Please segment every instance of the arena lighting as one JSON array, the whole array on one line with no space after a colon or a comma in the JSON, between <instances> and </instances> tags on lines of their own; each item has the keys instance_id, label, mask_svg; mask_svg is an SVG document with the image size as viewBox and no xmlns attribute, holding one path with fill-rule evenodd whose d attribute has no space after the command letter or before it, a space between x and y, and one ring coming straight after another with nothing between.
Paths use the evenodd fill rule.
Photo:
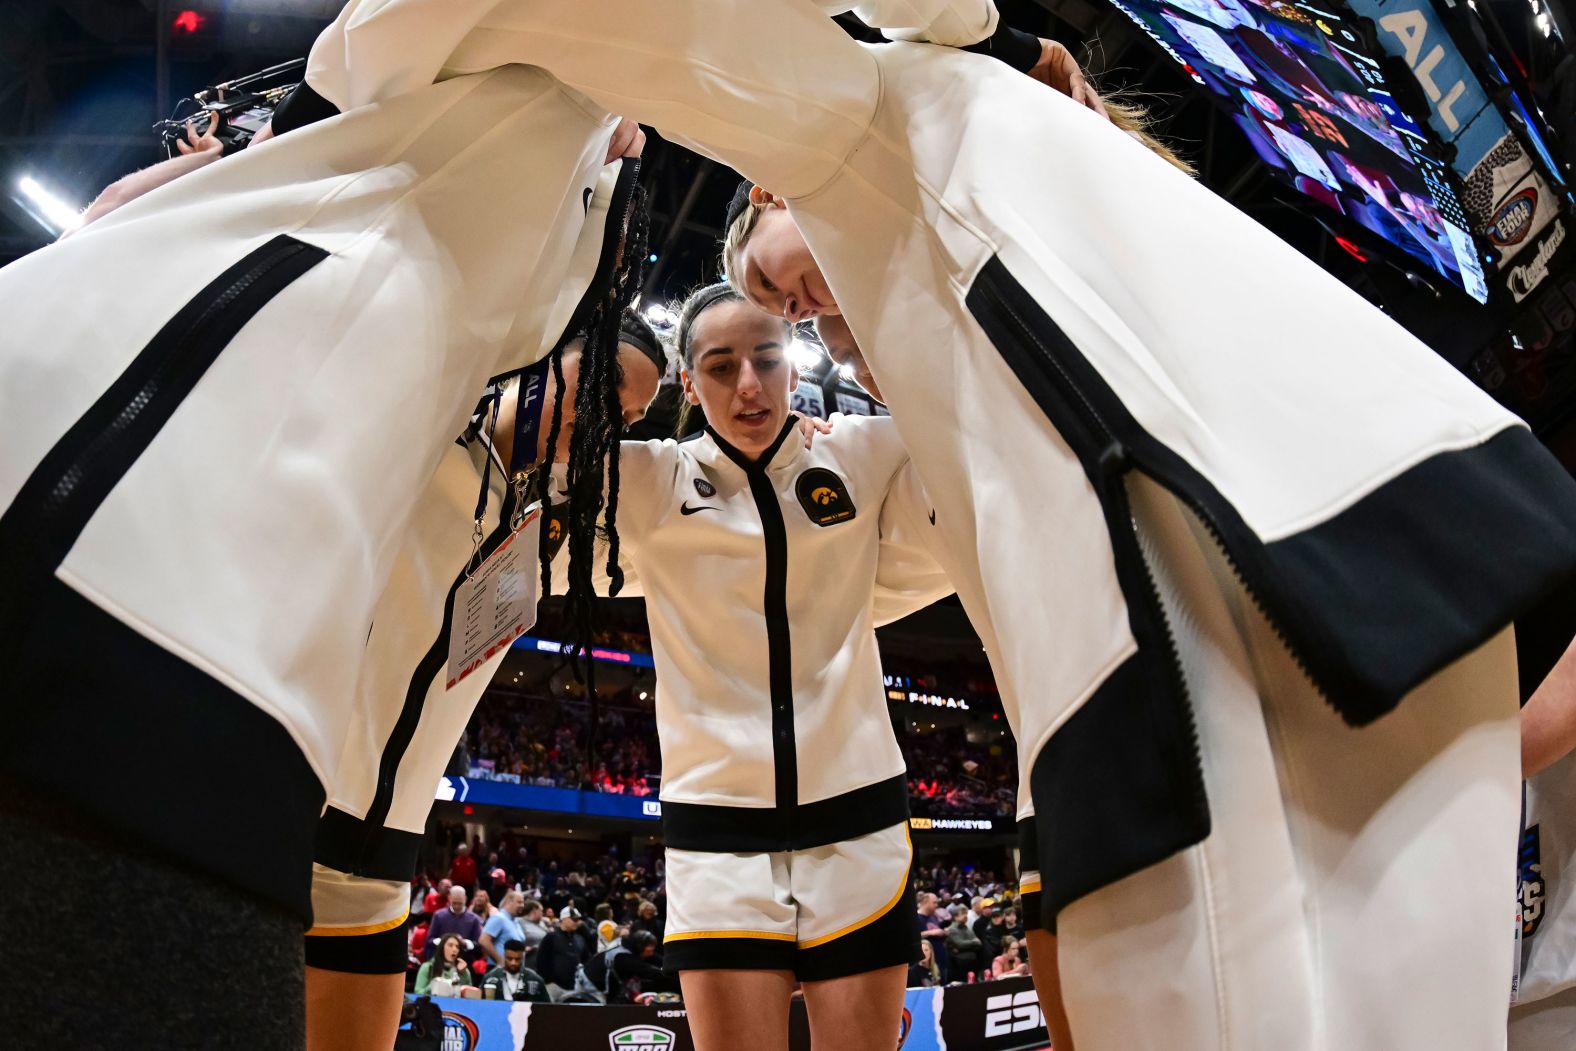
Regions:
<instances>
[{"instance_id":1,"label":"arena lighting","mask_svg":"<svg viewBox=\"0 0 1576 1051\"><path fill-rule=\"evenodd\" d=\"M838 367L838 373L843 379L851 382L855 381L855 374L851 365L843 364Z\"/></svg>"},{"instance_id":2,"label":"arena lighting","mask_svg":"<svg viewBox=\"0 0 1576 1051\"><path fill-rule=\"evenodd\" d=\"M662 327L675 327L679 320L678 314L664 304L654 303L645 307L643 313L646 320L652 325Z\"/></svg>"},{"instance_id":3,"label":"arena lighting","mask_svg":"<svg viewBox=\"0 0 1576 1051\"><path fill-rule=\"evenodd\" d=\"M206 21L206 17L194 10L187 9L179 12L172 21L172 29L176 31L191 34L197 32Z\"/></svg>"},{"instance_id":4,"label":"arena lighting","mask_svg":"<svg viewBox=\"0 0 1576 1051\"><path fill-rule=\"evenodd\" d=\"M76 228L81 223L81 210L72 207L31 176L24 175L17 181L17 189L34 206L28 210L52 233L57 235Z\"/></svg>"},{"instance_id":5,"label":"arena lighting","mask_svg":"<svg viewBox=\"0 0 1576 1051\"><path fill-rule=\"evenodd\" d=\"M801 372L807 372L813 369L819 362L823 354L822 348L815 344L795 337L790 343L788 351L790 357Z\"/></svg>"}]
</instances>

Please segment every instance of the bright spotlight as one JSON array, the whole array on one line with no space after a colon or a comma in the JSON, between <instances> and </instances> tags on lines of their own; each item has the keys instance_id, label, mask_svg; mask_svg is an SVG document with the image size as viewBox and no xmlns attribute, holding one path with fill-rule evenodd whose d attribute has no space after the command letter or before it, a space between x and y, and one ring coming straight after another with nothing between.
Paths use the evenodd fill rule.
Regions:
<instances>
[{"instance_id":1,"label":"bright spotlight","mask_svg":"<svg viewBox=\"0 0 1576 1051\"><path fill-rule=\"evenodd\" d=\"M80 210L72 207L31 176L23 176L18 179L17 188L31 204L33 214L50 232L58 235L79 225L81 220Z\"/></svg>"},{"instance_id":2,"label":"bright spotlight","mask_svg":"<svg viewBox=\"0 0 1576 1051\"><path fill-rule=\"evenodd\" d=\"M838 367L838 373L843 379L851 382L855 382L855 372L851 365L843 364Z\"/></svg>"},{"instance_id":3,"label":"bright spotlight","mask_svg":"<svg viewBox=\"0 0 1576 1051\"><path fill-rule=\"evenodd\" d=\"M801 372L806 372L811 370L820 362L823 351L818 345L802 339L794 338L789 345L788 352L791 359Z\"/></svg>"},{"instance_id":4,"label":"bright spotlight","mask_svg":"<svg viewBox=\"0 0 1576 1051\"><path fill-rule=\"evenodd\" d=\"M643 313L646 321L655 327L670 328L676 326L679 320L678 315L665 304L654 303L645 307Z\"/></svg>"}]
</instances>

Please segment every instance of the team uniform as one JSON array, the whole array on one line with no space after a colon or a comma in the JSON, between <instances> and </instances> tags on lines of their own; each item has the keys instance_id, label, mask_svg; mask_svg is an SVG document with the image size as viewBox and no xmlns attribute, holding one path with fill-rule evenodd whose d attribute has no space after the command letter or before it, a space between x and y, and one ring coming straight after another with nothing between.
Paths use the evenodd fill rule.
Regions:
<instances>
[{"instance_id":1,"label":"team uniform","mask_svg":"<svg viewBox=\"0 0 1576 1051\"><path fill-rule=\"evenodd\" d=\"M491 398L486 400L461 439L449 447L415 512L376 610L362 661L351 724L314 845L312 896L314 923L307 936L306 961L311 966L368 973L401 973L405 967L404 925L410 902L409 888L436 787L474 709L508 651L504 648L451 686L448 649L451 605L459 580L474 557L486 558L508 537L515 504L510 465L500 460L489 439ZM639 165L625 161L606 166L587 201L585 217L559 297L547 314L545 350L565 343L581 330L596 295L608 287ZM480 549L472 537L482 478L489 480Z\"/></svg>"},{"instance_id":2,"label":"team uniform","mask_svg":"<svg viewBox=\"0 0 1576 1051\"><path fill-rule=\"evenodd\" d=\"M912 854L904 761L889 722L874 627L949 594L952 587L912 534L929 526L922 488L900 482L913 472L890 419L834 416L834 429L805 450L792 417L760 460L751 462L711 430L689 440L622 444L618 523L625 592L644 594L659 682L656 705L663 774L661 795L668 889L663 961L670 970L743 967L792 970L805 981L848 976L918 958L917 929L908 890Z\"/></svg>"},{"instance_id":3,"label":"team uniform","mask_svg":"<svg viewBox=\"0 0 1576 1051\"><path fill-rule=\"evenodd\" d=\"M357 55L327 48L314 55L307 80L343 114L291 132L162 187L0 272L0 544L5 650L18 705L0 750L0 772L306 919L314 831L344 743L373 612L417 503L488 379L536 355L612 133L613 117L540 70L517 65L435 83L356 78ZM73 775L41 742L67 740L92 780ZM198 756L215 776L190 780Z\"/></svg>"},{"instance_id":4,"label":"team uniform","mask_svg":"<svg viewBox=\"0 0 1576 1051\"><path fill-rule=\"evenodd\" d=\"M1503 915L1519 808L1511 621L1576 571L1576 485L1517 420L1359 296L1239 212L1082 107L994 61L948 49L853 44L811 3L654 5L511 0L465 10L427 0L360 1L357 28L403 45L383 57L416 77L536 61L579 90L716 158L784 197L876 377L928 492L946 495L936 524L965 572L954 583L990 645L1021 751L1023 817L1034 819L1043 920L1056 924L1072 1031L1085 1051L1152 1044L1409 1049L1502 1040L1511 948ZM866 20L941 43L974 44L998 28L989 3L861 4ZM445 18L447 36L428 42L409 27Z\"/></svg>"}]
</instances>

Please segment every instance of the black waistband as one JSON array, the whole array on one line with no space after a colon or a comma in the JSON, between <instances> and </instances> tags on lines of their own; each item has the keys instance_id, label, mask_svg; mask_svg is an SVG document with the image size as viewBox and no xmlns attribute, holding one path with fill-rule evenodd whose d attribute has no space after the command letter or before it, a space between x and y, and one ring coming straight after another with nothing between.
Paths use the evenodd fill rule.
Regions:
<instances>
[{"instance_id":1,"label":"black waistband","mask_svg":"<svg viewBox=\"0 0 1576 1051\"><path fill-rule=\"evenodd\" d=\"M742 807L662 801L664 840L670 848L711 852L777 852L808 849L870 834L908 820L908 800L905 776L900 774L827 799L785 807Z\"/></svg>"}]
</instances>

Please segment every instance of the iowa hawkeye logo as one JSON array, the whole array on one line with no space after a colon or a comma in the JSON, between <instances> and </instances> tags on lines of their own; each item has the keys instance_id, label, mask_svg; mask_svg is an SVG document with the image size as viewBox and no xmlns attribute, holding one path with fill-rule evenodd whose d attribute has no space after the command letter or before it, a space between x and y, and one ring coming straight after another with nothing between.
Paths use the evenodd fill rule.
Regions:
<instances>
[{"instance_id":1,"label":"iowa hawkeye logo","mask_svg":"<svg viewBox=\"0 0 1576 1051\"><path fill-rule=\"evenodd\" d=\"M677 1046L676 1037L672 1031L662 1027L637 1025L625 1027L610 1033L608 1038L610 1051L671 1051Z\"/></svg>"},{"instance_id":2,"label":"iowa hawkeye logo","mask_svg":"<svg viewBox=\"0 0 1576 1051\"><path fill-rule=\"evenodd\" d=\"M812 522L823 527L839 523L855 517L855 509L844 483L835 473L824 468L813 468L800 475L796 483L796 493L801 505Z\"/></svg>"}]
</instances>

